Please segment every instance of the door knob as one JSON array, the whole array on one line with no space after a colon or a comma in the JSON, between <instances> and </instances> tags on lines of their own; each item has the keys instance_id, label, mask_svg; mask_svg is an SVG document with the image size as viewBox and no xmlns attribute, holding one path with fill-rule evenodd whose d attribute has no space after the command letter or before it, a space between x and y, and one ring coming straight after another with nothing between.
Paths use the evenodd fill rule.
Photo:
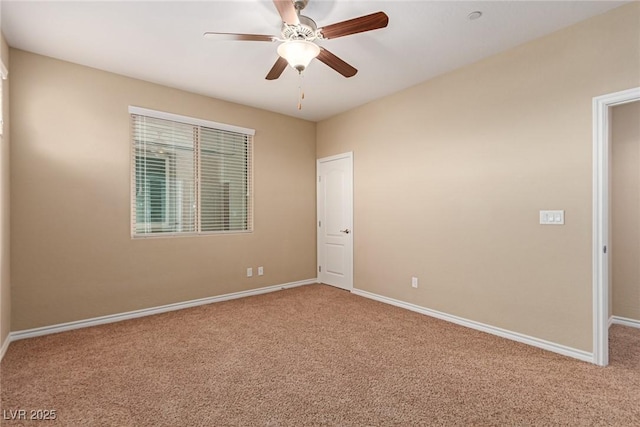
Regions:
<instances>
[{"instance_id":1,"label":"door knob","mask_svg":"<svg viewBox=\"0 0 640 427\"><path fill-rule=\"evenodd\" d=\"M340 230L340 232L347 234L351 233L350 232L350 230L348 229L343 229L345 230Z\"/></svg>"}]
</instances>

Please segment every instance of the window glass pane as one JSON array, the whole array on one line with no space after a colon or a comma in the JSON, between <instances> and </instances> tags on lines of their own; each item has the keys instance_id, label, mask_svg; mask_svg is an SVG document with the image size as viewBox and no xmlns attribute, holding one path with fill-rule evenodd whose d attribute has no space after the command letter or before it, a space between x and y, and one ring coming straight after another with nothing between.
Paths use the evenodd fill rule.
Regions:
<instances>
[{"instance_id":1,"label":"window glass pane","mask_svg":"<svg viewBox=\"0 0 640 427\"><path fill-rule=\"evenodd\" d=\"M167 175L166 160L150 157L138 156L136 158L136 210L139 214L138 221L143 218L142 222L161 223L165 222L167 212Z\"/></svg>"},{"instance_id":2,"label":"window glass pane","mask_svg":"<svg viewBox=\"0 0 640 427\"><path fill-rule=\"evenodd\" d=\"M196 231L196 206L194 148L194 131L193 126L157 119L139 116L134 116L135 174L135 233L140 234L170 232L177 233Z\"/></svg>"}]
</instances>

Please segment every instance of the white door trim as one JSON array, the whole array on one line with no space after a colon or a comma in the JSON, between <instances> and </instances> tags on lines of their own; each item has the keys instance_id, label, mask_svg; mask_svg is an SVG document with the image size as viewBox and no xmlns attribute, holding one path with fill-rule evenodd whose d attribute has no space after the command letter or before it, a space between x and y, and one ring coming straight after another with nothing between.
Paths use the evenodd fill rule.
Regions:
<instances>
[{"instance_id":1,"label":"white door trim","mask_svg":"<svg viewBox=\"0 0 640 427\"><path fill-rule=\"evenodd\" d=\"M322 162L326 162L346 158L350 158L353 162L353 152L346 152L344 153L317 159L317 166Z\"/></svg>"},{"instance_id":2,"label":"white door trim","mask_svg":"<svg viewBox=\"0 0 640 427\"><path fill-rule=\"evenodd\" d=\"M316 164L316 177L320 170L320 164L326 162L343 159L349 159L351 164L351 178L352 188L350 196L352 201L352 207L349 213L348 221L350 225L352 238L353 239L354 218L353 199L353 152L346 152L344 153L317 159ZM316 219L317 235L317 260L316 271L319 281L321 275L319 271L320 264L321 244L320 228L318 226L318 222L321 214L319 204L317 201L317 215ZM349 285L346 290L352 292L354 288L353 271L354 258L353 255L353 241L351 247L351 265L349 269L349 275L348 279ZM318 201L319 194L317 193L316 197Z\"/></svg>"},{"instance_id":3,"label":"white door trim","mask_svg":"<svg viewBox=\"0 0 640 427\"><path fill-rule=\"evenodd\" d=\"M609 301L608 259L604 249L608 244L609 210L609 184L610 108L616 106L640 100L640 87L592 98L593 100L593 245L592 249L593 259L593 363L602 366L608 365L608 329L609 315L608 311Z\"/></svg>"}]
</instances>

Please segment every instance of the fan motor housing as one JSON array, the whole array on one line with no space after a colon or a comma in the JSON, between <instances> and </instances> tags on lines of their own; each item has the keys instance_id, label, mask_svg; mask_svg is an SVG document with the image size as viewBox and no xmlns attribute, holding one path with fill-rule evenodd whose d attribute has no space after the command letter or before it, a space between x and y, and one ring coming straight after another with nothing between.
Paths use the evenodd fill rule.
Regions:
<instances>
[{"instance_id":1,"label":"fan motor housing","mask_svg":"<svg viewBox=\"0 0 640 427\"><path fill-rule=\"evenodd\" d=\"M312 40L317 38L317 24L310 18L299 14L299 25L289 25L284 22L281 30L283 38L287 40Z\"/></svg>"}]
</instances>

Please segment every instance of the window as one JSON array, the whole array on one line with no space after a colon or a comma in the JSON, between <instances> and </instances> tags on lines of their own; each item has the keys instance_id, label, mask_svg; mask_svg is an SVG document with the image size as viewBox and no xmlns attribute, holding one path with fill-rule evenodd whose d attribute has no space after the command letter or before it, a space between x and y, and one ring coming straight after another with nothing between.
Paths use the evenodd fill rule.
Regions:
<instances>
[{"instance_id":1,"label":"window","mask_svg":"<svg viewBox=\"0 0 640 427\"><path fill-rule=\"evenodd\" d=\"M132 237L138 237L243 232L252 231L252 142L253 130L134 107L130 107L132 130Z\"/></svg>"},{"instance_id":2,"label":"window","mask_svg":"<svg viewBox=\"0 0 640 427\"><path fill-rule=\"evenodd\" d=\"M3 134L4 128L3 104L3 98L4 80L6 80L8 76L8 72L3 62L0 60L0 136L4 135Z\"/></svg>"}]
</instances>

